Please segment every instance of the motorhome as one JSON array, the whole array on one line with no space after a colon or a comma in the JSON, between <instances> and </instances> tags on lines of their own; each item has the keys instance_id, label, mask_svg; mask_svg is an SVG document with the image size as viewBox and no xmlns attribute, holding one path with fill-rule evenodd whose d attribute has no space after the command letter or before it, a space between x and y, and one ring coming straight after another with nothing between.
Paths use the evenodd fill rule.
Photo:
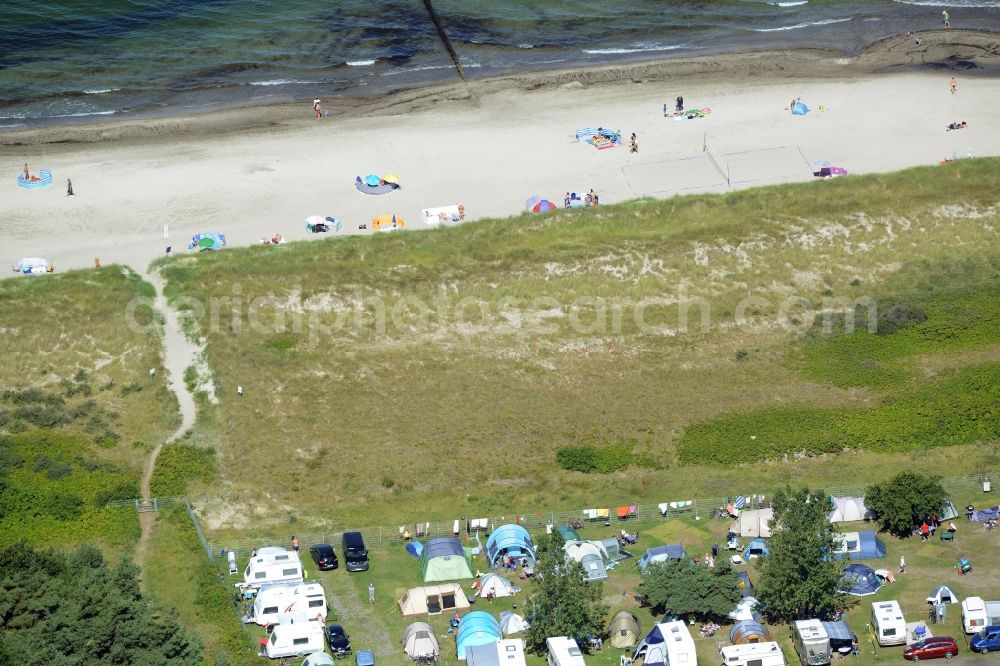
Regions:
<instances>
[{"instance_id":1,"label":"motorhome","mask_svg":"<svg viewBox=\"0 0 1000 666\"><path fill-rule=\"evenodd\" d=\"M906 622L898 602L894 600L872 603L871 625L879 645L884 646L902 645L906 643Z\"/></svg>"},{"instance_id":2,"label":"motorhome","mask_svg":"<svg viewBox=\"0 0 1000 666\"><path fill-rule=\"evenodd\" d=\"M724 666L786 666L784 655L777 642L770 641L768 642L736 645L732 645L721 648L721 652Z\"/></svg>"},{"instance_id":3,"label":"motorhome","mask_svg":"<svg viewBox=\"0 0 1000 666\"><path fill-rule=\"evenodd\" d=\"M244 584L261 589L276 585L295 585L303 582L303 575L302 566L297 552L287 550L280 547L266 547L258 550L251 558L244 572Z\"/></svg>"},{"instance_id":4,"label":"motorhome","mask_svg":"<svg viewBox=\"0 0 1000 666\"><path fill-rule=\"evenodd\" d=\"M563 636L564 637L550 637L546 639L547 651L547 666L586 666L582 653L575 640L571 638Z\"/></svg>"},{"instance_id":5,"label":"motorhome","mask_svg":"<svg viewBox=\"0 0 1000 666\"><path fill-rule=\"evenodd\" d=\"M302 621L297 614L296 621L274 625L270 637L260 640L261 655L272 659L305 655L324 650L324 625L321 621L309 620Z\"/></svg>"},{"instance_id":6,"label":"motorhome","mask_svg":"<svg viewBox=\"0 0 1000 666\"><path fill-rule=\"evenodd\" d=\"M685 622L677 620L656 624L650 631L636 649L633 656L633 661L642 658L644 664L674 666L697 666L696 646Z\"/></svg>"},{"instance_id":7,"label":"motorhome","mask_svg":"<svg viewBox=\"0 0 1000 666\"><path fill-rule=\"evenodd\" d=\"M968 597L961 602L964 631L968 634L974 634L991 625L1000 625L1000 601L985 601L979 597Z\"/></svg>"},{"instance_id":8,"label":"motorhome","mask_svg":"<svg viewBox=\"0 0 1000 666\"><path fill-rule=\"evenodd\" d=\"M328 609L323 587L317 583L310 583L292 586L280 586L270 587L259 592L254 602L249 621L264 626L279 623L281 615L300 612L310 619L317 619L325 621Z\"/></svg>"},{"instance_id":9,"label":"motorhome","mask_svg":"<svg viewBox=\"0 0 1000 666\"><path fill-rule=\"evenodd\" d=\"M793 626L793 642L796 652L804 666L821 666L831 663L831 649L830 638L825 629L822 622L818 619L796 621Z\"/></svg>"}]
</instances>

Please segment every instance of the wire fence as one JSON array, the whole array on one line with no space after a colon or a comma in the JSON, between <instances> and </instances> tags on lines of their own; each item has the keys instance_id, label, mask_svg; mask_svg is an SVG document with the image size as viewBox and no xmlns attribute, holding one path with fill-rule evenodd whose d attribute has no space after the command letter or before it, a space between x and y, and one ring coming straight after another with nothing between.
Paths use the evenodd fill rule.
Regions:
<instances>
[{"instance_id":1,"label":"wire fence","mask_svg":"<svg viewBox=\"0 0 1000 666\"><path fill-rule=\"evenodd\" d=\"M584 524L602 525L613 524L627 530L631 522L666 520L681 518L709 518L741 496L746 502L746 508L770 507L770 495L754 488L757 492L691 500L673 500L655 504L627 504L561 512L508 513L483 517L465 517L388 526L354 528L350 531L361 532L368 548L378 548L401 544L407 536L420 539L447 536L464 536L473 538L480 533L487 534L501 524L518 523L530 531L543 531L549 526L558 526L580 521ZM228 539L224 542L202 541L210 558L233 550L238 558L247 557L252 550L267 546L289 546L293 533L277 534L272 533L237 539ZM991 472L982 472L974 475L942 478L941 483L948 495L964 498L989 490ZM295 533L301 543L339 543L343 529ZM863 484L825 488L826 492L834 497L863 496L866 488ZM626 515L619 519L619 508Z\"/></svg>"}]
</instances>

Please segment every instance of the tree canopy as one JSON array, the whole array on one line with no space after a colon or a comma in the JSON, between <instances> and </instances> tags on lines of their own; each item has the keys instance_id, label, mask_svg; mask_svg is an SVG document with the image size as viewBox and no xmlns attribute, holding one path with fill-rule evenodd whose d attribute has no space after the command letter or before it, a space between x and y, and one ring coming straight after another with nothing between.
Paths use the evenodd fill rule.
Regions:
<instances>
[{"instance_id":1,"label":"tree canopy","mask_svg":"<svg viewBox=\"0 0 1000 666\"><path fill-rule=\"evenodd\" d=\"M865 505L876 512L881 529L900 537L905 537L913 534L915 526L919 525L923 518L941 511L945 497L945 492L938 478L907 470L897 475L888 481L870 486L866 490Z\"/></svg>"},{"instance_id":2,"label":"tree canopy","mask_svg":"<svg viewBox=\"0 0 1000 666\"><path fill-rule=\"evenodd\" d=\"M653 612L657 614L668 612L674 615L687 617L692 616L701 620L713 620L724 621L735 608L742 596L738 586L738 580L727 560L717 560L715 568L694 564L690 559L661 562L650 564L642 575L640 589L649 602Z\"/></svg>"},{"instance_id":3,"label":"tree canopy","mask_svg":"<svg viewBox=\"0 0 1000 666\"><path fill-rule=\"evenodd\" d=\"M560 540L553 534L544 538L538 543L539 555L535 569L537 584L527 603L527 617L530 622L525 638L529 651L539 654L546 652L546 638L553 636L586 637L601 635L605 629L605 619L609 608L602 602L603 586L602 582L587 582L582 565L576 561L565 562Z\"/></svg>"},{"instance_id":4,"label":"tree canopy","mask_svg":"<svg viewBox=\"0 0 1000 666\"><path fill-rule=\"evenodd\" d=\"M836 530L826 519L833 506L830 497L823 491L813 492L803 487L795 490L788 488L775 494L773 500L772 536L768 541L769 555L760 561L761 574L757 597L769 619L773 621L789 621L806 618L830 619L848 603L846 595L837 590L843 564L830 558L834 548Z\"/></svg>"},{"instance_id":5,"label":"tree canopy","mask_svg":"<svg viewBox=\"0 0 1000 666\"><path fill-rule=\"evenodd\" d=\"M151 607L140 593L137 567L126 561L108 568L100 551L92 545L82 546L70 554L54 550L36 550L24 543L17 543L0 550L0 664L6 655L18 655L19 663L41 663L57 665L94 665L103 664L145 666L199 664L201 650L199 642L182 629L173 614Z\"/></svg>"}]
</instances>

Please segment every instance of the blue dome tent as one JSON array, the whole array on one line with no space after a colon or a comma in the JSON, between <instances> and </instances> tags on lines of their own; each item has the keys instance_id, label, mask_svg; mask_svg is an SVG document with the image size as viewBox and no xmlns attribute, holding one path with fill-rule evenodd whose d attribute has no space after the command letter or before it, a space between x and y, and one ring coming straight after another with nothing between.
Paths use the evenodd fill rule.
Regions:
<instances>
[{"instance_id":1,"label":"blue dome tent","mask_svg":"<svg viewBox=\"0 0 1000 666\"><path fill-rule=\"evenodd\" d=\"M743 552L743 559L748 561L748 560L769 555L769 550L765 540L761 538L755 538L750 540Z\"/></svg>"},{"instance_id":2,"label":"blue dome tent","mask_svg":"<svg viewBox=\"0 0 1000 666\"><path fill-rule=\"evenodd\" d=\"M467 648L474 646L500 642L503 637L501 627L495 618L488 613L481 611L474 611L465 615L461 620L456 633L457 659L465 659Z\"/></svg>"},{"instance_id":3,"label":"blue dome tent","mask_svg":"<svg viewBox=\"0 0 1000 666\"><path fill-rule=\"evenodd\" d=\"M536 560L535 549L529 534L524 527L514 524L506 524L495 529L486 542L486 556L490 566L496 566L501 563L504 555L508 555L517 560L527 558L533 565Z\"/></svg>"},{"instance_id":4,"label":"blue dome tent","mask_svg":"<svg viewBox=\"0 0 1000 666\"><path fill-rule=\"evenodd\" d=\"M792 107L791 112L794 115L806 115L810 110L808 106L804 102L799 101Z\"/></svg>"},{"instance_id":5,"label":"blue dome tent","mask_svg":"<svg viewBox=\"0 0 1000 666\"><path fill-rule=\"evenodd\" d=\"M882 582L871 567L862 564L852 563L845 567L840 580L839 591L855 596L865 596L874 594L882 587Z\"/></svg>"}]
</instances>

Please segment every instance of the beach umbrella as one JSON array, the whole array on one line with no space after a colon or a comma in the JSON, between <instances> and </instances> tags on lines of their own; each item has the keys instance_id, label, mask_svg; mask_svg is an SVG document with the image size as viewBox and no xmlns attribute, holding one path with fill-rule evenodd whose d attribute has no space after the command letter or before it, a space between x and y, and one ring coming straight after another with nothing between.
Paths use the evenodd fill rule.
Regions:
<instances>
[{"instance_id":1,"label":"beach umbrella","mask_svg":"<svg viewBox=\"0 0 1000 666\"><path fill-rule=\"evenodd\" d=\"M209 248L210 249L216 247L216 238L208 236L203 236L199 238L197 246L201 249Z\"/></svg>"},{"instance_id":2,"label":"beach umbrella","mask_svg":"<svg viewBox=\"0 0 1000 666\"><path fill-rule=\"evenodd\" d=\"M370 186L377 186L381 184L381 180L378 175L370 174L365 178L365 183Z\"/></svg>"},{"instance_id":3,"label":"beach umbrella","mask_svg":"<svg viewBox=\"0 0 1000 666\"><path fill-rule=\"evenodd\" d=\"M545 212L553 210L558 207L550 201L542 199L531 208L532 212L539 213Z\"/></svg>"},{"instance_id":4,"label":"beach umbrella","mask_svg":"<svg viewBox=\"0 0 1000 666\"><path fill-rule=\"evenodd\" d=\"M847 175L847 170L841 167L834 166L830 167L831 176L840 176Z\"/></svg>"},{"instance_id":5,"label":"beach umbrella","mask_svg":"<svg viewBox=\"0 0 1000 666\"><path fill-rule=\"evenodd\" d=\"M382 177L382 181L385 183L392 184L399 184L399 177L393 173L389 173Z\"/></svg>"},{"instance_id":6,"label":"beach umbrella","mask_svg":"<svg viewBox=\"0 0 1000 666\"><path fill-rule=\"evenodd\" d=\"M314 226L318 224L326 224L328 219L323 216L319 215L312 215L305 220L308 225Z\"/></svg>"}]
</instances>

